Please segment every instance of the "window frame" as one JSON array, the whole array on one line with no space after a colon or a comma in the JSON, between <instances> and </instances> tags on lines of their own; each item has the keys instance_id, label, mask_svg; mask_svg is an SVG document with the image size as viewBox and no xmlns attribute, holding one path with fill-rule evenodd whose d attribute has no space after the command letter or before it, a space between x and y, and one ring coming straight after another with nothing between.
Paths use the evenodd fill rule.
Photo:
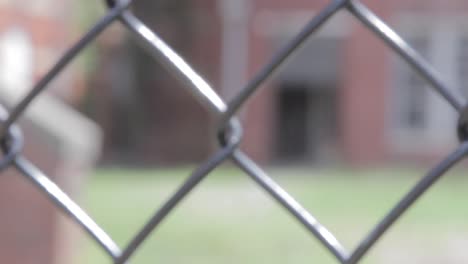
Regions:
<instances>
[{"instance_id":1,"label":"window frame","mask_svg":"<svg viewBox=\"0 0 468 264\"><path fill-rule=\"evenodd\" d=\"M389 96L390 100L388 112L389 141L392 150L401 153L428 153L445 151L455 146L456 142L456 126L457 116L455 110L431 88L426 80L426 99L424 112L427 122L426 127L418 128L405 127L397 125L404 116L397 116L402 114L401 103L398 102L402 96L399 89L403 89L401 72L409 70L416 74L415 70L408 66L399 68L400 63L406 63L394 54L391 54ZM458 60L461 49L461 40L468 40L468 21L466 21L466 14L456 13L435 14L428 12L412 12L408 13L401 13L394 17L394 27L403 39L414 37L428 37L428 53L425 57L448 84L454 93L461 95L460 72L461 64ZM410 80L411 74L407 74L407 80ZM466 45L467 50L463 52L468 54L468 45ZM408 81L406 88L410 86Z\"/></svg>"}]
</instances>

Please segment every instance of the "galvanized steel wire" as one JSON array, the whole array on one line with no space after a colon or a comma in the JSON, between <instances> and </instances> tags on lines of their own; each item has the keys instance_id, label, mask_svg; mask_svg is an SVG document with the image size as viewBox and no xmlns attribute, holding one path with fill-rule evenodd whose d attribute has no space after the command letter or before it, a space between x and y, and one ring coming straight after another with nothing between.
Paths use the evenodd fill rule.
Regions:
<instances>
[{"instance_id":1,"label":"galvanized steel wire","mask_svg":"<svg viewBox=\"0 0 468 264\"><path fill-rule=\"evenodd\" d=\"M329 250L339 263L348 264L359 263L362 258L397 219L401 217L409 207L451 168L465 158L468 152L468 112L465 99L452 91L439 73L390 27L361 2L350 0L334 0L312 18L302 31L298 34L263 67L231 101L226 102L217 94L215 89L202 77L157 34L148 27L129 10L132 0L106 0L109 10L74 46L69 49L55 65L31 90L16 106L1 115L4 121L0 127L1 145L4 155L0 165L0 170L11 166L23 175L61 210L86 231L113 260L115 264L126 263L140 246L158 226L194 188L224 161L230 160L276 201ZM346 10L377 36L390 48L401 57L419 74L460 114L458 132L461 144L449 155L422 178L371 231L358 245L354 250L347 250L340 244L339 240L308 211L241 150L239 146L242 139L242 125L236 117L238 112L267 79L271 77L303 43L340 10ZM52 181L21 153L23 142L20 130L16 123L31 104L78 54L101 33L113 23L121 23L148 54L167 69L211 113L218 117L218 125L214 128L219 136L219 150L197 168L139 231L125 248L120 249L107 233Z\"/></svg>"}]
</instances>

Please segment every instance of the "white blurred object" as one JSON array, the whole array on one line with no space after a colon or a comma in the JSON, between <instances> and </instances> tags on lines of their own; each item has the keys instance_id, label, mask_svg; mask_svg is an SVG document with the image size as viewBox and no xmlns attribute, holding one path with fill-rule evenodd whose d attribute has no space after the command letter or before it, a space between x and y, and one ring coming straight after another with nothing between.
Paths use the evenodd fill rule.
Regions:
<instances>
[{"instance_id":1,"label":"white blurred object","mask_svg":"<svg viewBox=\"0 0 468 264\"><path fill-rule=\"evenodd\" d=\"M0 36L0 88L3 92L5 90L10 90L12 93L25 94L27 90L31 87L33 81L34 63L34 53L31 39L28 33L19 27L13 27Z\"/></svg>"}]
</instances>

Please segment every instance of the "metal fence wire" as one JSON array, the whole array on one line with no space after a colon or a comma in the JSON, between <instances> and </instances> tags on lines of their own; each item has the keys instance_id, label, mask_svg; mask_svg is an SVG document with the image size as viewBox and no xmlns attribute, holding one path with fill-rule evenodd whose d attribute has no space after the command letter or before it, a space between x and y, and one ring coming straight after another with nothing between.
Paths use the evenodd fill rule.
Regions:
<instances>
[{"instance_id":1,"label":"metal fence wire","mask_svg":"<svg viewBox=\"0 0 468 264\"><path fill-rule=\"evenodd\" d=\"M451 168L462 160L468 153L468 108L464 99L453 93L439 73L383 21L363 4L355 0L333 0L322 10L283 48L260 71L230 102L225 102L205 80L154 32L135 16L129 8L133 0L106 0L109 10L74 46L69 49L57 63L9 113L3 112L3 124L0 128L1 146L4 153L3 159L0 163L0 169L13 167L28 179L62 211L85 230L113 260L115 264L125 264L144 241L158 226L165 218L195 187L224 161L230 160L263 189L330 251L339 263L348 264L359 263L377 241L414 202ZM235 115L268 78L311 36L323 25L340 10L346 10L369 29L425 79L437 93L441 96L459 113L458 133L460 145L440 163L429 171L388 213L357 246L354 250L346 250L334 235L321 224L303 207L240 149L239 144L242 138L242 127ZM219 118L217 129L220 146L219 150L197 168L152 217L124 249L120 249L110 236L51 180L22 155L23 140L16 122L27 109L31 102L41 94L52 80L91 42L106 28L117 22L121 23L152 57L167 68L208 110Z\"/></svg>"}]
</instances>

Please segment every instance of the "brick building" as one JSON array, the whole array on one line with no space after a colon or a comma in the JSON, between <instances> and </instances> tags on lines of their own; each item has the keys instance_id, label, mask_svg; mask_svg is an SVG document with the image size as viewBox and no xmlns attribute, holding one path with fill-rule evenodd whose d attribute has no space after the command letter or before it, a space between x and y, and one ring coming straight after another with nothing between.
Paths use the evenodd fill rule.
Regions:
<instances>
[{"instance_id":1,"label":"brick building","mask_svg":"<svg viewBox=\"0 0 468 264\"><path fill-rule=\"evenodd\" d=\"M416 75L378 39L346 12L342 11L325 25L255 97L241 113L245 126L244 148L259 161L279 162L296 161L310 162L343 161L357 165L374 165L396 160L428 160L443 154L454 145L456 115L450 107L427 88L427 84ZM183 14L152 21L151 25L182 53L194 67L210 80L224 98L230 98L255 74L277 49L301 29L304 24L329 2L324 0L310 1L300 0L284 1L278 0L232 1L188 1ZM366 1L370 8L380 16L427 58L460 93L467 93L462 88L467 70L468 41L464 18L468 5L462 1ZM183 156L188 160L205 155L214 147L206 130L211 121L190 97L174 87L175 79L171 78L154 86L148 78L141 84L153 88L152 103L153 114L159 118L148 118L146 122L151 123L155 132L147 136L154 142L145 145L149 151L145 155L149 160L172 159ZM170 1L155 1L172 11ZM177 114L172 118L164 118L164 111ZM154 73L165 75L163 70L152 68ZM144 67L154 64L146 57ZM179 105L178 111L170 110L172 105Z\"/></svg>"},{"instance_id":2,"label":"brick building","mask_svg":"<svg viewBox=\"0 0 468 264\"><path fill-rule=\"evenodd\" d=\"M451 149L455 142L455 113L448 105L428 89L427 85L372 34L347 12L341 12L326 24L279 73L252 103L246 114L247 144L258 157L274 157L278 159L328 160L334 156L357 165L371 165L397 159L425 159L435 157ZM463 17L468 5L458 1L367 1L371 9L386 21L441 71L453 87L462 87L468 69L466 63L466 32ZM248 14L247 23L242 15L231 23L246 29L233 34L244 34L246 60L237 67L250 69L243 75L250 76L270 57L271 53L289 39L316 13L326 5L329 1L245 1L244 7L238 0L239 14ZM233 82L224 85L232 90L239 86ZM233 7L223 12L235 12ZM462 88L455 92L465 93Z\"/></svg>"}]
</instances>

